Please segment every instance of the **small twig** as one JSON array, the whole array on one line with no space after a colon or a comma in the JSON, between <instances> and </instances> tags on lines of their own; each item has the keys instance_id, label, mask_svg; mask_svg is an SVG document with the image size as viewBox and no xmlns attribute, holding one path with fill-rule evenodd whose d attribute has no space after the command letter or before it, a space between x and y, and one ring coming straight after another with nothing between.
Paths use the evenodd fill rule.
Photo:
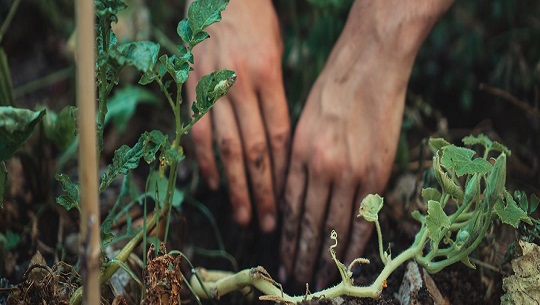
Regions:
<instances>
[{"instance_id":1,"label":"small twig","mask_svg":"<svg viewBox=\"0 0 540 305\"><path fill-rule=\"evenodd\" d=\"M528 103L517 98L508 92L499 88L494 87L481 83L479 89L502 98L510 102L519 108L531 114L537 118L540 118L540 112L537 108L531 107Z\"/></svg>"}]
</instances>

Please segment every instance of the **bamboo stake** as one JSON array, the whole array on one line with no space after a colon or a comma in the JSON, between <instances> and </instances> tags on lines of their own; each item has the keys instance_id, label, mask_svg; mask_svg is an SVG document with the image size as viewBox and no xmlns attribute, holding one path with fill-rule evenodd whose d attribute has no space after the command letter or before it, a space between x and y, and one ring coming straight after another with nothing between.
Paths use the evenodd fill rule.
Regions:
<instances>
[{"instance_id":1,"label":"bamboo stake","mask_svg":"<svg viewBox=\"0 0 540 305\"><path fill-rule=\"evenodd\" d=\"M79 111L79 131L80 135L79 154L79 168L81 203L80 238L81 244L81 270L83 286L83 303L89 305L100 305L99 269L100 265L99 215L98 202L98 184L96 138L96 121L95 62L94 0L78 0L76 10L78 38L77 43L77 104Z\"/></svg>"}]
</instances>

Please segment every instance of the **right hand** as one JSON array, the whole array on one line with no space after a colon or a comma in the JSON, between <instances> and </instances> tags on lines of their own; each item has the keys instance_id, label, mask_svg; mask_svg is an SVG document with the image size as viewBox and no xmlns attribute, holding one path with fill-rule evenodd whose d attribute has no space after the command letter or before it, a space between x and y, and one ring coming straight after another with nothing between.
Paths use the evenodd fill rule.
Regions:
<instances>
[{"instance_id":1,"label":"right hand","mask_svg":"<svg viewBox=\"0 0 540 305\"><path fill-rule=\"evenodd\" d=\"M187 82L187 96L190 102L195 101L195 86L200 77L216 70L225 68L235 70L237 75L236 82L227 95L221 98L207 115L194 125L192 132L197 158L202 176L210 188L216 190L219 185L220 178L213 151L214 140L217 146L226 177L234 218L239 224L246 225L251 221L253 212L250 197L250 185L261 229L266 232L273 230L276 223L276 196L280 194L283 184L287 161L290 136L290 124L282 78L281 61L283 48L276 13L270 0L248 1L232 0L222 15L222 21L211 26L207 30L212 37L194 48L195 65L193 73Z\"/></svg>"}]
</instances>

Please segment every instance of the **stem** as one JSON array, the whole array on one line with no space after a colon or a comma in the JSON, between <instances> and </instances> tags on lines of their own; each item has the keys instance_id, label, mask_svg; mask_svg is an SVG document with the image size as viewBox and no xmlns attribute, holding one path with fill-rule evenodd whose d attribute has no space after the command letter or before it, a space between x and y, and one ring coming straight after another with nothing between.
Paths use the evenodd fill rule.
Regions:
<instances>
[{"instance_id":1,"label":"stem","mask_svg":"<svg viewBox=\"0 0 540 305\"><path fill-rule=\"evenodd\" d=\"M101 251L100 246L100 225L98 189L98 168L97 164L98 158L96 149L95 92L95 58L94 1L78 1L76 11L77 27L79 35L77 42L77 105L80 113L79 120L80 135L79 160L79 169L81 197L81 225L80 235L81 245L83 249L81 263L82 285L79 289L85 288L82 292L85 304L92 305L100 304L100 287L99 278Z\"/></svg>"},{"instance_id":2,"label":"stem","mask_svg":"<svg viewBox=\"0 0 540 305\"><path fill-rule=\"evenodd\" d=\"M21 1L22 0L15 0L12 6L11 6L7 16L6 17L0 28L0 45L2 41L5 33L9 27L10 24L16 12Z\"/></svg>"},{"instance_id":3,"label":"stem","mask_svg":"<svg viewBox=\"0 0 540 305\"><path fill-rule=\"evenodd\" d=\"M375 224L378 237L379 253L381 260L384 264L385 266L387 263L387 257L386 257L383 249L383 245L382 234L379 222L377 221L379 220L375 220Z\"/></svg>"},{"instance_id":4,"label":"stem","mask_svg":"<svg viewBox=\"0 0 540 305\"><path fill-rule=\"evenodd\" d=\"M170 105L172 110L176 117L176 108L172 98L168 91L165 87L162 81L159 77L156 77L155 79L158 84L165 95Z\"/></svg>"},{"instance_id":5,"label":"stem","mask_svg":"<svg viewBox=\"0 0 540 305\"><path fill-rule=\"evenodd\" d=\"M29 93L34 92L40 89L48 87L58 82L66 79L73 76L74 66L70 66L57 71L43 77L29 82L16 88L14 88L13 93L14 97L17 98L21 97Z\"/></svg>"}]
</instances>

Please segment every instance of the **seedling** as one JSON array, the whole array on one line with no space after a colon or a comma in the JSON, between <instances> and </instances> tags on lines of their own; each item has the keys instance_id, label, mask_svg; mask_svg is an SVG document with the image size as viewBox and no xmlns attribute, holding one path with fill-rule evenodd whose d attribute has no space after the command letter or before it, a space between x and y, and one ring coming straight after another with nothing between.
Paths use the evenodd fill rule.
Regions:
<instances>
[{"instance_id":1,"label":"seedling","mask_svg":"<svg viewBox=\"0 0 540 305\"><path fill-rule=\"evenodd\" d=\"M329 250L341 276L341 282L336 286L314 293L301 296L290 296L282 292L280 285L273 281L262 267L242 271L234 275L221 276L217 279L205 280L213 278L211 271L197 271L210 295L206 295L198 282L192 277L192 282L202 297L213 297L222 295L237 287L252 285L264 294L260 299L288 303L294 303L315 298L325 297L329 298L343 295L374 298L380 297L389 276L399 266L412 259L422 266L430 273L435 273L457 262L461 262L474 269L474 264L470 262L469 256L480 244L493 220L497 218L515 228L522 222L532 224L532 219L523 208L525 205L522 192L517 192L515 198L506 189L506 159L511 153L507 148L483 135L464 137L463 142L466 147L479 146L484 150L480 156L472 149L453 145L442 139L430 139L429 144L434 153L432 170L440 188L424 188L421 195L427 204L427 214L415 211L411 214L421 225L411 246L395 257L384 250L382 234L378 219L378 214L383 206L383 198L378 195L367 195L360 205L358 216L375 224L378 240L379 254L384 267L371 285L363 287L353 285L351 266L358 263L367 264L369 260L358 257L348 268L337 259L334 249L338 244L337 232L332 232L331 237L335 243ZM536 205L538 201L534 200L532 205ZM490 155L497 154L496 158Z\"/></svg>"}]
</instances>

